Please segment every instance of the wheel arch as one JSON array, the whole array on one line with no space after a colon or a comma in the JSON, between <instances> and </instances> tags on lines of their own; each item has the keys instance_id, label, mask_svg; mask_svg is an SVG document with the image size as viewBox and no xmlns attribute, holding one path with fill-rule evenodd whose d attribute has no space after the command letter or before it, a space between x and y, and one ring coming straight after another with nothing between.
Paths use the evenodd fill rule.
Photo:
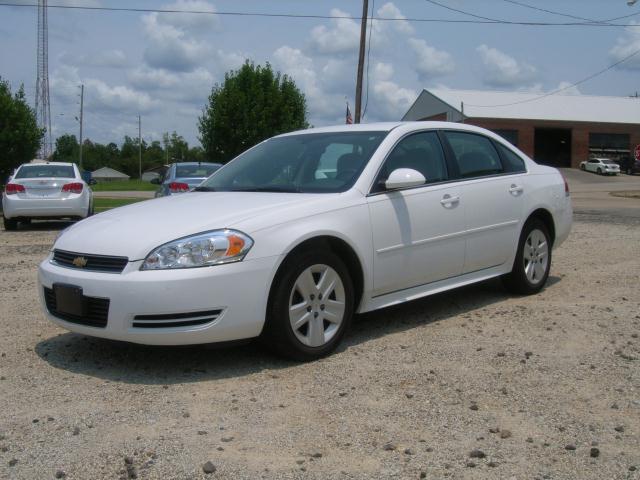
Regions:
<instances>
[{"instance_id":1,"label":"wheel arch","mask_svg":"<svg viewBox=\"0 0 640 480\"><path fill-rule=\"evenodd\" d=\"M556 236L556 229L555 222L553 216L549 210L545 208L540 207L531 212L527 218L525 224L534 218L539 220L543 222L547 228L548 231L551 238L552 247L555 242Z\"/></svg>"},{"instance_id":2,"label":"wheel arch","mask_svg":"<svg viewBox=\"0 0 640 480\"><path fill-rule=\"evenodd\" d=\"M287 266L289 261L299 253L306 250L317 249L329 250L340 258L345 264L351 276L354 289L354 311L357 312L363 298L365 282L364 270L362 260L356 252L355 248L344 239L332 234L318 234L318 235L303 239L290 247L283 257L277 268L269 289L267 305L268 310L271 306L274 287L283 274Z\"/></svg>"}]
</instances>

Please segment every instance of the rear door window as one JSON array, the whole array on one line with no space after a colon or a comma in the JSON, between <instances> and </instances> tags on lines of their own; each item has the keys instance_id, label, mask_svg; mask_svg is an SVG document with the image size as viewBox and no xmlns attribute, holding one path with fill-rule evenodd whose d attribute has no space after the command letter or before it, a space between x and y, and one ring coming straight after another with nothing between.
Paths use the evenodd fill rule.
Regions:
<instances>
[{"instance_id":1,"label":"rear door window","mask_svg":"<svg viewBox=\"0 0 640 480\"><path fill-rule=\"evenodd\" d=\"M456 131L444 131L443 133L449 144L453 153L461 178L471 178L494 175L504 173L504 169L497 151L490 139L479 134Z\"/></svg>"},{"instance_id":2,"label":"rear door window","mask_svg":"<svg viewBox=\"0 0 640 480\"><path fill-rule=\"evenodd\" d=\"M496 142L497 147L500 152L505 172L512 173L516 173L525 172L526 170L525 162L521 157L511 150L503 145Z\"/></svg>"}]
</instances>

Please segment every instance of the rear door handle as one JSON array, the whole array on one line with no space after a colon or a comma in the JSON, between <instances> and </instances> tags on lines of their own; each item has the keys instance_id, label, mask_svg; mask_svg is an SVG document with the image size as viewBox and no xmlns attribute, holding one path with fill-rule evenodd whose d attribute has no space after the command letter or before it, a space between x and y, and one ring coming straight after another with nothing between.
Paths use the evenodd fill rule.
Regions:
<instances>
[{"instance_id":1,"label":"rear door handle","mask_svg":"<svg viewBox=\"0 0 640 480\"><path fill-rule=\"evenodd\" d=\"M448 194L445 194L442 198L440 202L443 206L453 205L459 203L461 197L457 196L452 196Z\"/></svg>"},{"instance_id":2,"label":"rear door handle","mask_svg":"<svg viewBox=\"0 0 640 480\"><path fill-rule=\"evenodd\" d=\"M509 192L512 194L517 195L521 194L523 191L523 187L519 185L514 184L513 183L509 189Z\"/></svg>"}]
</instances>

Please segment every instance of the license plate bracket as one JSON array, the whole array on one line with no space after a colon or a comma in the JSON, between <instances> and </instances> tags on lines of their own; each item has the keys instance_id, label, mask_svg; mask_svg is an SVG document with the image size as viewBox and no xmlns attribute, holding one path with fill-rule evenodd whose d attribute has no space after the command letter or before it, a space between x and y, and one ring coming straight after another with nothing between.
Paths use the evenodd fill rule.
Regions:
<instances>
[{"instance_id":1,"label":"license plate bracket","mask_svg":"<svg viewBox=\"0 0 640 480\"><path fill-rule=\"evenodd\" d=\"M77 316L80 317L86 315L86 298L84 297L82 287L66 284L54 284L53 288L56 300L56 310L60 313Z\"/></svg>"}]
</instances>

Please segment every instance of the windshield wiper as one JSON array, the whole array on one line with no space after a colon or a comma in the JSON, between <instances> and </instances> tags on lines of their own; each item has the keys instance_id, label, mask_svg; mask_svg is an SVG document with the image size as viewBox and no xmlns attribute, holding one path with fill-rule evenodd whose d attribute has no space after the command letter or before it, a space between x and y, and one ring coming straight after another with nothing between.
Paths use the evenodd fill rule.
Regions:
<instances>
[{"instance_id":1,"label":"windshield wiper","mask_svg":"<svg viewBox=\"0 0 640 480\"><path fill-rule=\"evenodd\" d=\"M295 187L289 187L267 186L251 187L244 188L232 189L229 191L236 192L268 192L289 193L299 193L299 189Z\"/></svg>"},{"instance_id":2,"label":"windshield wiper","mask_svg":"<svg viewBox=\"0 0 640 480\"><path fill-rule=\"evenodd\" d=\"M191 191L202 192L212 192L216 191L215 188L206 186L200 186L195 188Z\"/></svg>"}]
</instances>

